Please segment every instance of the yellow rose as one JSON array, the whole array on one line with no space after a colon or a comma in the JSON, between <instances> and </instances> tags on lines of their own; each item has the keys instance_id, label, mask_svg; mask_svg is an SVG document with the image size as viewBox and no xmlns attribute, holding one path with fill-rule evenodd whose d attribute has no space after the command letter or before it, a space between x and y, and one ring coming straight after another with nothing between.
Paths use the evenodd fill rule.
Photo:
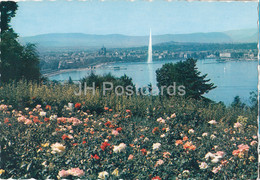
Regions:
<instances>
[{"instance_id":1,"label":"yellow rose","mask_svg":"<svg viewBox=\"0 0 260 180\"><path fill-rule=\"evenodd\" d=\"M49 145L49 143L44 143L46 144L41 144L43 148L44 147L48 147Z\"/></svg>"},{"instance_id":2,"label":"yellow rose","mask_svg":"<svg viewBox=\"0 0 260 180\"><path fill-rule=\"evenodd\" d=\"M119 172L117 167L112 173L112 175L119 176Z\"/></svg>"},{"instance_id":3,"label":"yellow rose","mask_svg":"<svg viewBox=\"0 0 260 180\"><path fill-rule=\"evenodd\" d=\"M0 174L1 176L4 172L5 174L5 170L1 169L0 170Z\"/></svg>"}]
</instances>

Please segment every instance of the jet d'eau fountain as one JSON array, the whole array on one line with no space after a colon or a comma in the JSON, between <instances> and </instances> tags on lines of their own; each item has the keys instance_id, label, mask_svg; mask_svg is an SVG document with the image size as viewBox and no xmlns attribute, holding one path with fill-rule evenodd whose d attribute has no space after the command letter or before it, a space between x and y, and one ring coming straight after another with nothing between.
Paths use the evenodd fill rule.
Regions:
<instances>
[{"instance_id":1,"label":"jet d'eau fountain","mask_svg":"<svg viewBox=\"0 0 260 180\"><path fill-rule=\"evenodd\" d=\"M151 28L150 31L150 35L149 40L148 53L148 58L147 63L152 63L152 41Z\"/></svg>"},{"instance_id":2,"label":"jet d'eau fountain","mask_svg":"<svg viewBox=\"0 0 260 180\"><path fill-rule=\"evenodd\" d=\"M148 48L148 57L147 61L148 65L149 79L150 83L154 82L153 81L153 72L154 74L153 68L151 62L152 64L152 41L151 28L150 31L149 43ZM153 87L154 85L153 83L153 85L151 84Z\"/></svg>"}]
</instances>

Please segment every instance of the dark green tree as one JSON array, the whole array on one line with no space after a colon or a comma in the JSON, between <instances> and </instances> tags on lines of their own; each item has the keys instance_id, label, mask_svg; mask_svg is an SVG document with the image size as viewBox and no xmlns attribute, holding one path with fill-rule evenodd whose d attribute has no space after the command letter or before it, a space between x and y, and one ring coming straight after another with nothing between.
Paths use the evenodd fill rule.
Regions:
<instances>
[{"instance_id":1,"label":"dark green tree","mask_svg":"<svg viewBox=\"0 0 260 180\"><path fill-rule=\"evenodd\" d=\"M0 67L1 79L2 82L8 82L9 79L15 80L13 79L18 79L21 74L21 56L20 56L23 50L23 48L17 41L17 34L16 34L11 31L7 31L3 33L1 33L1 40L0 44L1 54L1 63Z\"/></svg>"},{"instance_id":2,"label":"dark green tree","mask_svg":"<svg viewBox=\"0 0 260 180\"><path fill-rule=\"evenodd\" d=\"M13 1L7 1L3 2L0 2L1 21L1 33L3 33L8 30L11 30L11 28L9 24L11 20L12 17L13 19L14 15L15 17L16 11L18 7L17 3Z\"/></svg>"},{"instance_id":3,"label":"dark green tree","mask_svg":"<svg viewBox=\"0 0 260 180\"><path fill-rule=\"evenodd\" d=\"M185 96L191 98L198 99L205 98L202 96L204 93L208 93L211 90L217 87L212 83L207 83L211 80L209 79L205 79L207 75L207 74L203 75L199 75L201 74L196 66L196 63L198 61L191 58L185 61L181 61L176 63L175 64L171 63L164 64L161 68L156 71L156 77L158 84L157 84L161 94L161 87L164 86L168 87L174 84L175 81L177 87L181 85L185 87ZM162 93L167 95L167 93L166 92Z\"/></svg>"},{"instance_id":4,"label":"dark green tree","mask_svg":"<svg viewBox=\"0 0 260 180\"><path fill-rule=\"evenodd\" d=\"M257 110L258 108L258 91L254 91L250 92L250 99L251 107L252 109Z\"/></svg>"},{"instance_id":5,"label":"dark green tree","mask_svg":"<svg viewBox=\"0 0 260 180\"><path fill-rule=\"evenodd\" d=\"M74 84L74 83L72 79L70 75L69 77L68 84Z\"/></svg>"},{"instance_id":6,"label":"dark green tree","mask_svg":"<svg viewBox=\"0 0 260 180\"><path fill-rule=\"evenodd\" d=\"M232 107L244 108L246 105L244 102L243 104L239 96L235 96L233 102L231 104Z\"/></svg>"},{"instance_id":7,"label":"dark green tree","mask_svg":"<svg viewBox=\"0 0 260 180\"><path fill-rule=\"evenodd\" d=\"M35 44L27 43L24 47L23 45L23 50L21 54L21 65L22 63L21 70L21 77L22 77L28 80L37 80L39 79L41 75L40 73L39 62L39 57L36 48Z\"/></svg>"},{"instance_id":8,"label":"dark green tree","mask_svg":"<svg viewBox=\"0 0 260 180\"><path fill-rule=\"evenodd\" d=\"M110 73L100 76L101 75L97 75L92 72L90 75L85 77L80 80L81 84L85 84L83 83L86 82L86 85L90 87L92 87L93 83L95 83L95 88L99 88L97 89L102 90L104 81L105 82L109 82L112 83L114 88L117 86L121 86L125 88L128 86L132 86L133 88L134 93L135 91L135 86L132 81L132 78L131 78L126 75L120 77L116 77L114 76ZM109 86L107 87L106 85L107 89Z\"/></svg>"},{"instance_id":9,"label":"dark green tree","mask_svg":"<svg viewBox=\"0 0 260 180\"><path fill-rule=\"evenodd\" d=\"M11 18L15 16L15 13L18 7L17 3L12 1L8 1L4 2L0 2L1 18L1 37L0 48L1 52L0 69L0 82L8 82L11 80L18 80L22 79L33 80L40 80L39 58L34 44L28 44L24 46L20 44L18 40L18 36L13 30L10 25Z\"/></svg>"}]
</instances>

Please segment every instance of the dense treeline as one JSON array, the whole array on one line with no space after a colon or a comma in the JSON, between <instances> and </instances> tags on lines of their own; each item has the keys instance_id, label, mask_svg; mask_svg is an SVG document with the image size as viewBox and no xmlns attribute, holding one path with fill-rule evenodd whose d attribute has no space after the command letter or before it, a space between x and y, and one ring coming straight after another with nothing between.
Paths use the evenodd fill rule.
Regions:
<instances>
[{"instance_id":1,"label":"dense treeline","mask_svg":"<svg viewBox=\"0 0 260 180\"><path fill-rule=\"evenodd\" d=\"M257 43L182 43L170 42L168 43L164 43L156 45L153 46L153 49L156 50L160 50L164 49L177 51L219 51L231 49L234 50L257 50Z\"/></svg>"}]
</instances>

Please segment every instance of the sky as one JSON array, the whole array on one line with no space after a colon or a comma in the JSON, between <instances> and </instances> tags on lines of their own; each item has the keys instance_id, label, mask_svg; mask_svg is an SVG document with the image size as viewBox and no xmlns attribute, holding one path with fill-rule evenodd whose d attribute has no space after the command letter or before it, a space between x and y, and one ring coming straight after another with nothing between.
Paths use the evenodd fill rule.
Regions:
<instances>
[{"instance_id":1,"label":"sky","mask_svg":"<svg viewBox=\"0 0 260 180\"><path fill-rule=\"evenodd\" d=\"M19 6L15 16L11 22L13 28L21 37L50 33L74 33L97 34L103 35L108 34L119 34L140 36L144 35L148 35L151 27L153 35L168 34L180 34L200 32L221 32L231 30L257 28L258 13L257 10L258 2L186 2L180 1L170 2L159 0L151 2L143 1L111 1L62 1L22 2L18 2Z\"/></svg>"}]
</instances>

